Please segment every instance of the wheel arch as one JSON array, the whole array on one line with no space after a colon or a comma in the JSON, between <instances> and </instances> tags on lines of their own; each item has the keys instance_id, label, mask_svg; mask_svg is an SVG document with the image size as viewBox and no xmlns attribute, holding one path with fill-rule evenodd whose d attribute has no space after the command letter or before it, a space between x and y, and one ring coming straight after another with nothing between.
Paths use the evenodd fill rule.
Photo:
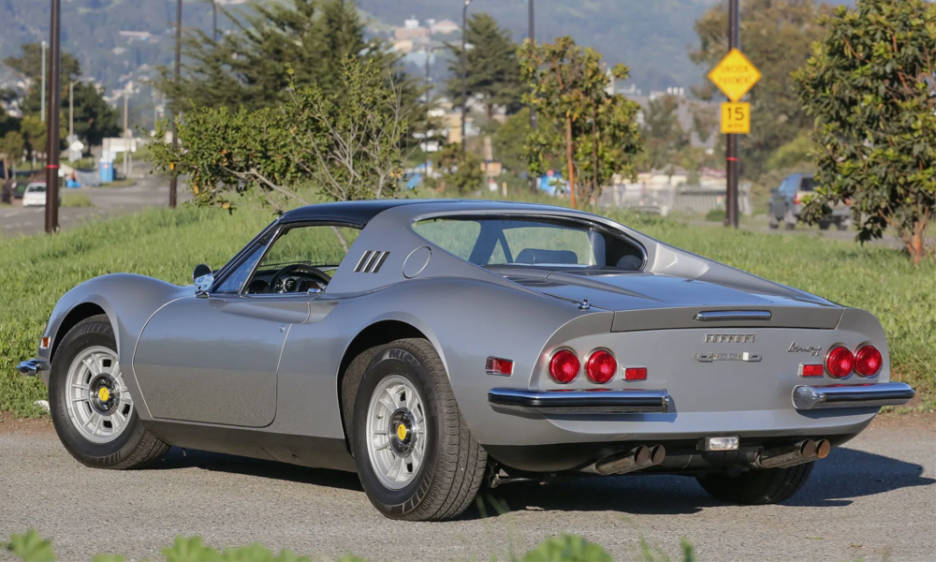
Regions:
<instances>
[{"instance_id":1,"label":"wheel arch","mask_svg":"<svg viewBox=\"0 0 936 562\"><path fill-rule=\"evenodd\" d=\"M87 301L79 304L70 309L63 318L56 330L53 337L52 348L50 351L50 362L54 357L64 336L76 325L80 322L93 316L100 315L107 317L108 321L111 325L117 345L119 354L119 336L118 331L111 317L101 305L92 301Z\"/></svg>"},{"instance_id":2,"label":"wheel arch","mask_svg":"<svg viewBox=\"0 0 936 562\"><path fill-rule=\"evenodd\" d=\"M345 383L356 384L360 381L347 381L346 376L352 361L362 353L371 348L405 338L417 338L429 341L441 358L442 354L437 344L425 333L411 323L397 319L385 319L373 323L364 328L353 338L343 354L339 367L336 388L343 434L348 451L352 452L349 435L349 419L350 412L346 411L344 398Z\"/></svg>"}]
</instances>

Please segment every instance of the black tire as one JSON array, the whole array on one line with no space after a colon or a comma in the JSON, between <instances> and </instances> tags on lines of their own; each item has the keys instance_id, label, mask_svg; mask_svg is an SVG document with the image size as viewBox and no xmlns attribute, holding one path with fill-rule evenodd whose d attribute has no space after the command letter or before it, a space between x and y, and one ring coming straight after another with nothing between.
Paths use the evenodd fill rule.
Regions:
<instances>
[{"instance_id":1,"label":"black tire","mask_svg":"<svg viewBox=\"0 0 936 562\"><path fill-rule=\"evenodd\" d=\"M831 221L829 220L821 220L818 224L820 230L827 230L829 229L831 225Z\"/></svg>"},{"instance_id":2,"label":"black tire","mask_svg":"<svg viewBox=\"0 0 936 562\"><path fill-rule=\"evenodd\" d=\"M768 225L770 229L777 229L779 226L779 222L776 216L772 207L770 207L768 211Z\"/></svg>"},{"instance_id":3,"label":"black tire","mask_svg":"<svg viewBox=\"0 0 936 562\"><path fill-rule=\"evenodd\" d=\"M81 351L93 346L102 346L116 352L116 345L111 325L106 316L96 315L81 321L67 332L53 357L49 382L49 399L50 411L56 432L65 447L72 456L85 465L100 468L123 469L135 468L154 461L164 455L169 446L146 430L138 417L135 407L130 414L126 428L110 442L96 443L88 439L78 431L68 413L66 380L69 368L74 359Z\"/></svg>"},{"instance_id":4,"label":"black tire","mask_svg":"<svg viewBox=\"0 0 936 562\"><path fill-rule=\"evenodd\" d=\"M784 225L786 230L794 230L796 226L797 219L792 209L788 208L784 215Z\"/></svg>"},{"instance_id":5,"label":"black tire","mask_svg":"<svg viewBox=\"0 0 936 562\"><path fill-rule=\"evenodd\" d=\"M803 485L812 471L813 462L791 467L759 470L752 470L733 476L722 473L714 473L698 476L697 479L701 486L714 498L725 502L750 505L772 504L782 502L793 496Z\"/></svg>"},{"instance_id":6,"label":"black tire","mask_svg":"<svg viewBox=\"0 0 936 562\"><path fill-rule=\"evenodd\" d=\"M413 338L398 340L369 350L365 355L369 360L361 378L353 403L345 410L353 412L349 433L361 483L370 500L379 511L389 518L407 520L442 520L456 517L472 503L483 480L487 459L485 451L470 433L460 413L441 361L430 343L426 340ZM426 433L425 451L421 464L408 484L397 490L385 486L377 475L368 449L366 436L368 411L374 391L389 377L403 377L415 388L424 406Z\"/></svg>"}]
</instances>

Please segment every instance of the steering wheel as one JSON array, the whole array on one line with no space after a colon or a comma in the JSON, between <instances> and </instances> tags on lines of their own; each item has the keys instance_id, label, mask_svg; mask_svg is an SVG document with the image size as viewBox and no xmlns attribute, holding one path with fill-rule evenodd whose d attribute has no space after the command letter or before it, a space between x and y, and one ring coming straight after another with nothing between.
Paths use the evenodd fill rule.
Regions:
<instances>
[{"instance_id":1,"label":"steering wheel","mask_svg":"<svg viewBox=\"0 0 936 562\"><path fill-rule=\"evenodd\" d=\"M299 277L307 279L315 285L317 289L323 290L330 283L330 278L324 273L311 265L299 263L286 266L277 272L272 279L270 284L274 292L282 293L295 292L298 287L298 283L294 283L292 287L288 286L290 280L295 281L294 277Z\"/></svg>"}]
</instances>

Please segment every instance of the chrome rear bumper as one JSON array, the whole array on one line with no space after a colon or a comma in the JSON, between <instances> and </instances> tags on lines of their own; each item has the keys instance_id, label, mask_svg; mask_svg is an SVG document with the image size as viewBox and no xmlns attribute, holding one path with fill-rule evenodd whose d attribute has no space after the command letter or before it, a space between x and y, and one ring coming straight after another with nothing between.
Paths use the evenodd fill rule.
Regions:
<instances>
[{"instance_id":1,"label":"chrome rear bumper","mask_svg":"<svg viewBox=\"0 0 936 562\"><path fill-rule=\"evenodd\" d=\"M29 359L19 363L17 367L18 372L26 376L35 376L42 372L48 371L50 367L46 362L40 359Z\"/></svg>"},{"instance_id":2,"label":"chrome rear bumper","mask_svg":"<svg viewBox=\"0 0 936 562\"><path fill-rule=\"evenodd\" d=\"M631 390L621 391L605 390L583 391L540 391L506 388L496 388L490 390L488 394L489 403L496 408L532 413L551 414L580 414L603 413L619 414L638 413L664 413L669 409L670 398L667 390Z\"/></svg>"},{"instance_id":3,"label":"chrome rear bumper","mask_svg":"<svg viewBox=\"0 0 936 562\"><path fill-rule=\"evenodd\" d=\"M904 383L889 382L885 383L862 385L836 386L816 386L800 385L793 388L792 398L794 407L798 410L815 410L833 408L862 407L877 407L887 405L899 405L905 403L914 397L915 393L911 387Z\"/></svg>"}]
</instances>

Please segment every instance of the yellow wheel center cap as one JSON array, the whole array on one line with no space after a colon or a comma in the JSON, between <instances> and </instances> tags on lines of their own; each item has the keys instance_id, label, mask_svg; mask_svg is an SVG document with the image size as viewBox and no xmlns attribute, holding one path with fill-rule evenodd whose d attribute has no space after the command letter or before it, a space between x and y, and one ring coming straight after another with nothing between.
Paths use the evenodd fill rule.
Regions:
<instances>
[{"instance_id":1,"label":"yellow wheel center cap","mask_svg":"<svg viewBox=\"0 0 936 562\"><path fill-rule=\"evenodd\" d=\"M106 387L101 387L98 392L98 397L101 402L107 402L110 398L110 390Z\"/></svg>"},{"instance_id":2,"label":"yellow wheel center cap","mask_svg":"<svg viewBox=\"0 0 936 562\"><path fill-rule=\"evenodd\" d=\"M396 429L397 436L400 441L404 441L408 434L407 427L402 423L397 426L397 431Z\"/></svg>"}]
</instances>

